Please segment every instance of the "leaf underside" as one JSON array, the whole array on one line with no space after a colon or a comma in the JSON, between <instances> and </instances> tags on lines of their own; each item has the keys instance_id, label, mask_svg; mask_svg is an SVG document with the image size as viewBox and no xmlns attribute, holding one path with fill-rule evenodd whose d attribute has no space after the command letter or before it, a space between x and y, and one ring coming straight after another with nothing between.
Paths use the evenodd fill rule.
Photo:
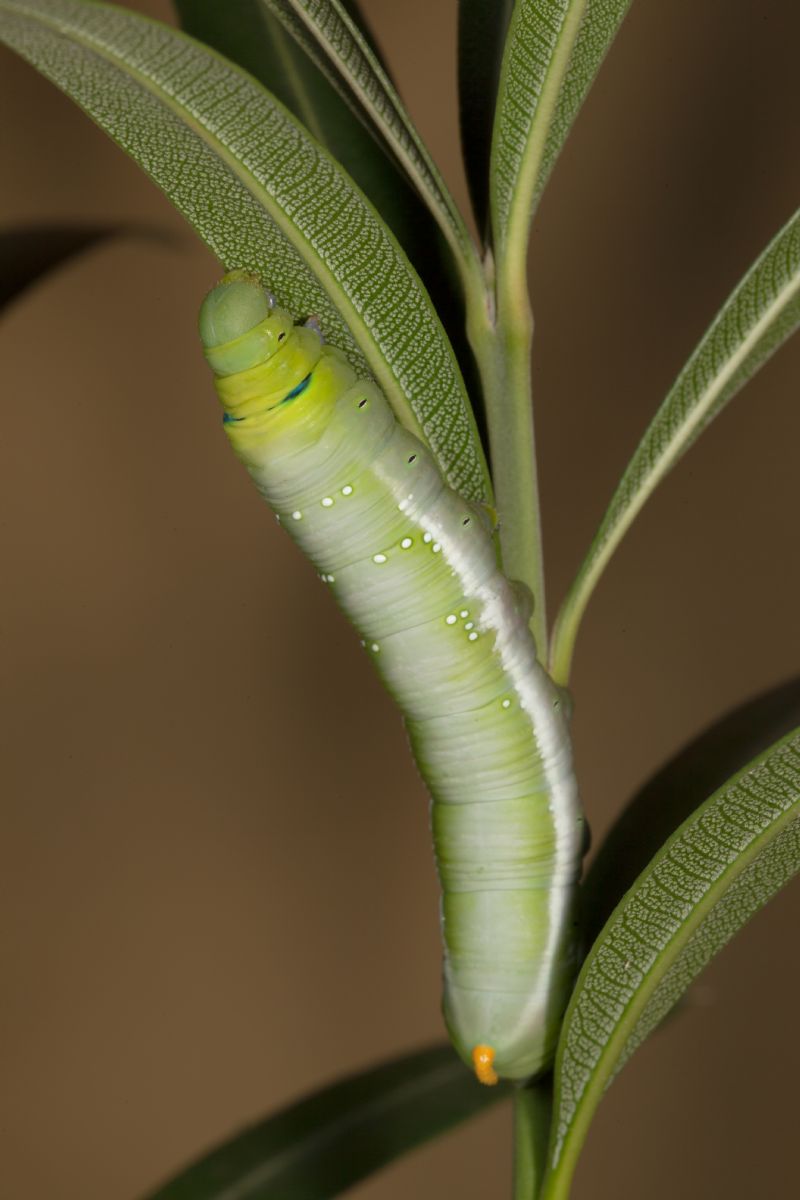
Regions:
<instances>
[{"instance_id":1,"label":"leaf underside","mask_svg":"<svg viewBox=\"0 0 800 1200\"><path fill-rule=\"evenodd\" d=\"M466 279L475 256L472 243L461 216L437 167L415 127L402 101L369 41L340 0L261 0L276 16L320 69L373 130L401 166L446 237Z\"/></svg>"},{"instance_id":2,"label":"leaf underside","mask_svg":"<svg viewBox=\"0 0 800 1200\"><path fill-rule=\"evenodd\" d=\"M597 938L581 971L564 1021L556 1059L554 1126L550 1150L550 1171L543 1194L545 1200L566 1200L577 1156L604 1090L640 1044L664 1018L697 975L747 921L800 870L800 730L795 730L742 770L715 793L677 830L629 890Z\"/></svg>"},{"instance_id":3,"label":"leaf underside","mask_svg":"<svg viewBox=\"0 0 800 1200\"><path fill-rule=\"evenodd\" d=\"M589 948L618 903L663 844L700 805L732 775L743 760L748 761L800 724L800 679L793 679L757 696L717 720L681 750L641 787L611 828L595 856L581 886L584 945Z\"/></svg>"},{"instance_id":4,"label":"leaf underside","mask_svg":"<svg viewBox=\"0 0 800 1200\"><path fill-rule=\"evenodd\" d=\"M258 272L281 303L297 316L316 315L330 342L342 348L360 371L374 375L402 422L429 444L450 483L468 499L486 499L492 494L478 436L454 354L424 287L389 230L350 178L258 82L222 57L179 32L126 11L75 0L0 0L0 37L72 97L148 172L227 267L241 266Z\"/></svg>"},{"instance_id":5,"label":"leaf underside","mask_svg":"<svg viewBox=\"0 0 800 1200\"><path fill-rule=\"evenodd\" d=\"M369 198L433 293L440 273L429 269L441 264L442 252L437 243L437 232L429 213L380 140L373 135L262 0L227 0L223 7L215 0L174 0L184 30L248 71L297 117L313 137L331 153Z\"/></svg>"}]
</instances>

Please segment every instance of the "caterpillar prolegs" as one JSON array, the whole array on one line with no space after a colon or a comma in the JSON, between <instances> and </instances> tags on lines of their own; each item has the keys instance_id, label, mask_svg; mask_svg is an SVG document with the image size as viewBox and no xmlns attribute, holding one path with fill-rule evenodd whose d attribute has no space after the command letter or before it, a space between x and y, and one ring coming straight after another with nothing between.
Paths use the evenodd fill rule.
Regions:
<instances>
[{"instance_id":1,"label":"caterpillar prolegs","mask_svg":"<svg viewBox=\"0 0 800 1200\"><path fill-rule=\"evenodd\" d=\"M457 1052L485 1084L501 1077L524 1081L548 1066L575 967L574 899L584 836L566 722L558 691L539 662L517 591L498 569L491 530L482 513L447 486L428 449L398 422L378 386L359 377L340 352L275 305L253 276L232 271L209 293L200 311L200 333L224 411L224 427L239 458L285 528L313 562L354 626L402 712L415 757L432 798L432 829L442 893L444 1016Z\"/></svg>"}]
</instances>

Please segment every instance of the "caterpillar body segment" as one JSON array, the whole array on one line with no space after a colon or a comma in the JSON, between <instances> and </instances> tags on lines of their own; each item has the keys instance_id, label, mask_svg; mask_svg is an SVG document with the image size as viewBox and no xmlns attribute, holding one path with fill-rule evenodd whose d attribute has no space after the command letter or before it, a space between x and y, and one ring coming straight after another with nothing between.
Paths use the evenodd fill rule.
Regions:
<instances>
[{"instance_id":1,"label":"caterpillar body segment","mask_svg":"<svg viewBox=\"0 0 800 1200\"><path fill-rule=\"evenodd\" d=\"M442 889L445 1021L457 1050L481 1081L526 1080L548 1066L575 969L574 908L583 837L567 724L559 693L537 660L522 593L499 572L487 514L449 489L427 448L397 421L380 389L357 375L340 352L271 303L256 279L234 271L208 295L201 311L200 332L224 410L224 427L232 445L285 529L307 554L356 628L386 686L401 708L418 766L430 792L435 853Z\"/></svg>"}]
</instances>

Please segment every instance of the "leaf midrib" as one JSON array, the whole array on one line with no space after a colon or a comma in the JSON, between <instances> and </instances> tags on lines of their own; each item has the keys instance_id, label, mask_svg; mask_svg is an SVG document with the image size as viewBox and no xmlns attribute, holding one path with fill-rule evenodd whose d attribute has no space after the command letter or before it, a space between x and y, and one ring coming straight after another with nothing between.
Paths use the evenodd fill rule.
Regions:
<instances>
[{"instance_id":1,"label":"leaf midrib","mask_svg":"<svg viewBox=\"0 0 800 1200\"><path fill-rule=\"evenodd\" d=\"M519 274L518 254L525 256L532 208L554 114L588 0L576 0L568 6L532 117L530 133L522 158L521 168L516 176L515 195L509 204L506 230L499 230L496 194L492 194L492 221L499 274L503 272L505 260L512 260L509 268ZM494 128L491 171L495 174L496 155L499 151L499 139ZM502 69L498 91L500 96L506 84L506 71Z\"/></svg>"}]
</instances>

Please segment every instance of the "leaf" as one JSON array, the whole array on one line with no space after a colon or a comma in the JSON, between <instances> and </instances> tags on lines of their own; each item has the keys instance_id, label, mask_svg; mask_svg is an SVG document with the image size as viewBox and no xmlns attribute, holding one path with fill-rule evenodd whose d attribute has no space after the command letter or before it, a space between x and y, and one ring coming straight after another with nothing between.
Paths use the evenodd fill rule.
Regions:
<instances>
[{"instance_id":1,"label":"leaf","mask_svg":"<svg viewBox=\"0 0 800 1200\"><path fill-rule=\"evenodd\" d=\"M488 475L457 362L423 285L383 221L341 168L258 82L222 57L179 32L126 11L76 0L0 0L0 37L80 104L152 177L227 267L242 266L259 272L279 301L297 316L315 314L330 341L344 350L359 369L373 374L403 423L427 441L451 484L471 500L489 497Z\"/></svg>"},{"instance_id":2,"label":"leaf","mask_svg":"<svg viewBox=\"0 0 800 1200\"><path fill-rule=\"evenodd\" d=\"M753 264L723 306L684 367L649 426L626 469L561 610L553 637L552 672L559 683L567 682L577 630L590 595L617 546L653 491L718 413L794 331L800 322L800 213L799 209Z\"/></svg>"},{"instance_id":3,"label":"leaf","mask_svg":"<svg viewBox=\"0 0 800 1200\"><path fill-rule=\"evenodd\" d=\"M459 0L458 19L458 80L460 131L466 173L477 224L482 234L488 234L488 199L491 140L504 46L514 0Z\"/></svg>"},{"instance_id":4,"label":"leaf","mask_svg":"<svg viewBox=\"0 0 800 1200\"><path fill-rule=\"evenodd\" d=\"M397 1059L342 1080L286 1108L211 1152L150 1195L147 1200L324 1200L337 1195L401 1155L435 1137L508 1095L506 1087L484 1088L475 1081L448 1045L440 1045Z\"/></svg>"},{"instance_id":5,"label":"leaf","mask_svg":"<svg viewBox=\"0 0 800 1200\"><path fill-rule=\"evenodd\" d=\"M520 275L524 265L531 214L580 107L630 5L630 0L516 0L508 31L500 78L491 152L491 200L493 237L499 275L503 269L501 260L511 260L509 269Z\"/></svg>"},{"instance_id":6,"label":"leaf","mask_svg":"<svg viewBox=\"0 0 800 1200\"><path fill-rule=\"evenodd\" d=\"M554 1123L543 1200L566 1200L577 1157L604 1090L639 1045L660 1022L707 963L762 906L800 870L800 730L796 730L762 754L715 792L676 832L650 863L609 919L582 968L563 1025L556 1057Z\"/></svg>"},{"instance_id":7,"label":"leaf","mask_svg":"<svg viewBox=\"0 0 800 1200\"><path fill-rule=\"evenodd\" d=\"M174 0L183 30L215 49L252 74L301 121L314 138L324 146L360 186L396 236L418 271L436 261L435 227L421 200L382 144L370 132L262 0L229 0L222 6L215 0Z\"/></svg>"},{"instance_id":8,"label":"leaf","mask_svg":"<svg viewBox=\"0 0 800 1200\"><path fill-rule=\"evenodd\" d=\"M29 225L0 231L0 308L4 307L40 278L55 269L69 259L109 238L135 230L118 226L90 226ZM154 236L154 231L145 231L150 236Z\"/></svg>"},{"instance_id":9,"label":"leaf","mask_svg":"<svg viewBox=\"0 0 800 1200\"><path fill-rule=\"evenodd\" d=\"M538 203L556 161L584 101L630 7L631 0L581 0L582 15L569 60L561 83L552 118L548 128L533 195L533 207Z\"/></svg>"},{"instance_id":10,"label":"leaf","mask_svg":"<svg viewBox=\"0 0 800 1200\"><path fill-rule=\"evenodd\" d=\"M617 904L662 844L711 792L719 788L743 760L747 761L800 724L800 679L794 679L759 695L726 714L688 744L666 764L637 792L607 835L593 861L581 889L583 920L583 940L588 949Z\"/></svg>"},{"instance_id":11,"label":"leaf","mask_svg":"<svg viewBox=\"0 0 800 1200\"><path fill-rule=\"evenodd\" d=\"M371 45L340 0L262 0L276 15L334 85L355 104L357 109L379 135L400 164L435 218L452 251L466 292L483 294L482 273L474 245L445 183L393 85Z\"/></svg>"}]
</instances>

